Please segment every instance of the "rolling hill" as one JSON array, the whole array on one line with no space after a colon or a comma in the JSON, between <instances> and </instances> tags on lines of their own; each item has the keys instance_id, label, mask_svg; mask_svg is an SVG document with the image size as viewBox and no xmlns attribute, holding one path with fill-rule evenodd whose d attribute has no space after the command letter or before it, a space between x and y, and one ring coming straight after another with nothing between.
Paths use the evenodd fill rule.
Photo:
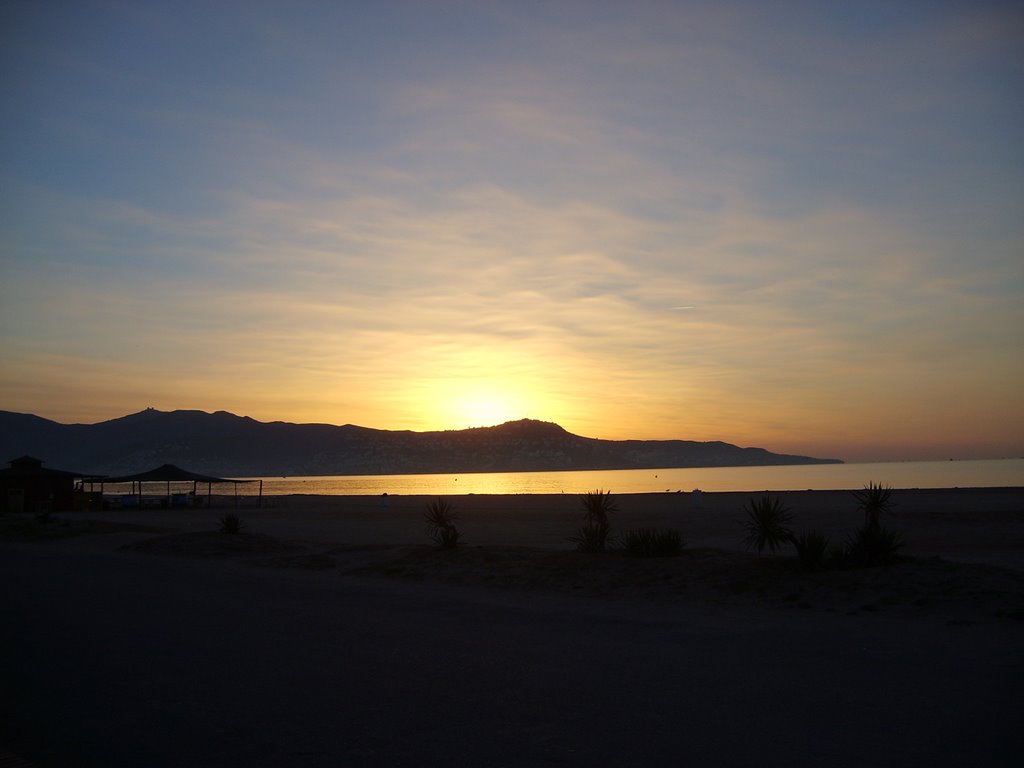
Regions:
<instances>
[{"instance_id":1,"label":"rolling hill","mask_svg":"<svg viewBox=\"0 0 1024 768\"><path fill-rule=\"evenodd\" d=\"M0 461L28 454L44 460L48 467L98 475L138 472L169 462L200 472L226 476L390 474L656 468L841 463L837 460L778 454L759 448L743 448L728 443L681 440L603 440L572 435L557 424L532 420L513 421L498 426L450 431L424 432L378 430L353 425L301 424L259 421L222 411L211 413L189 410L166 411L147 410L96 424L62 424L33 415L0 411Z\"/></svg>"}]
</instances>

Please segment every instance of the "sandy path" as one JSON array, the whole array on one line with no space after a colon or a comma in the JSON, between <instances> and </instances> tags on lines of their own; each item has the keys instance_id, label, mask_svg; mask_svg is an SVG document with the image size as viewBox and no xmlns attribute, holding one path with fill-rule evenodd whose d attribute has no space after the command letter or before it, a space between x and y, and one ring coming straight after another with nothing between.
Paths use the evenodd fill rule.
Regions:
<instances>
[{"instance_id":1,"label":"sandy path","mask_svg":"<svg viewBox=\"0 0 1024 768\"><path fill-rule=\"evenodd\" d=\"M425 498L283 497L262 509L239 509L249 534L232 538L214 532L223 509L104 513L105 520L160 526L165 529L29 541L0 540L1 632L0 746L44 766L364 766L705 765L1013 765L1024 749L1017 704L1024 679L1023 490L901 492L889 524L905 533L913 560L888 568L803 575L783 560L743 554L739 522L748 494L664 495L622 496L615 526L676 526L690 542L682 557L663 560L579 555L566 540L581 517L576 497L454 497L469 545L451 553L428 546L421 519ZM786 493L798 523L840 537L860 523L848 492ZM60 515L72 525L83 523L86 513Z\"/></svg>"},{"instance_id":2,"label":"sandy path","mask_svg":"<svg viewBox=\"0 0 1024 768\"><path fill-rule=\"evenodd\" d=\"M166 528L33 542L0 541L3 629L0 650L0 747L44 766L332 766L737 765L1013 765L1024 749L1017 704L1024 674L1022 531L1024 491L900 492L890 523L904 532L914 557L941 555L943 560L916 559L888 568L805 575L781 561L742 553L738 523L747 495L668 496L623 496L616 526L678 526L690 543L683 556L665 561L579 555L565 540L581 517L574 497L455 497L469 546L448 554L427 546L420 517L426 498L280 498L262 509L240 509L250 533L241 539L215 534L219 510L109 512L103 518ZM848 493L785 494L801 525L841 537L860 522ZM84 523L85 513L61 515L71 525Z\"/></svg>"},{"instance_id":3,"label":"sandy path","mask_svg":"<svg viewBox=\"0 0 1024 768\"><path fill-rule=\"evenodd\" d=\"M668 609L644 603L582 599L554 594L447 588L435 584L329 577L310 571L259 569L241 563L0 543L0 580L13 588L4 592L4 666L0 743L42 766L436 766L755 765L1011 765L1024 747L1017 705L1023 674L1020 621L989 626L941 626L890 615L859 616L712 606L682 601Z\"/></svg>"}]
</instances>

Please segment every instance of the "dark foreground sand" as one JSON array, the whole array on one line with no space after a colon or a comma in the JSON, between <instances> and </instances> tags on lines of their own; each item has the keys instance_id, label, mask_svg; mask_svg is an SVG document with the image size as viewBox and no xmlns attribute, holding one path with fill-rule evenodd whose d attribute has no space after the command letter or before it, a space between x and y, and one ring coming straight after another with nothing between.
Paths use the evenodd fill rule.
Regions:
<instances>
[{"instance_id":1,"label":"dark foreground sand","mask_svg":"<svg viewBox=\"0 0 1024 768\"><path fill-rule=\"evenodd\" d=\"M1024 489L899 492L887 525L905 534L907 559L887 568L807 574L798 571L791 553L761 558L743 551L741 521L748 494L622 495L614 527L673 527L688 541L682 557L645 560L575 553L567 539L581 520L579 500L571 496L453 496L467 545L449 553L430 546L421 521L425 497L279 497L239 510L246 533L229 537L214 530L225 509L65 514L42 535L0 519L0 577L3 581L0 746L44 766L299 765L775 765L1015 765L1024 745L1018 724L1024 665ZM849 492L783 493L796 515L796 530L814 527L840 542L861 523Z\"/></svg>"}]
</instances>

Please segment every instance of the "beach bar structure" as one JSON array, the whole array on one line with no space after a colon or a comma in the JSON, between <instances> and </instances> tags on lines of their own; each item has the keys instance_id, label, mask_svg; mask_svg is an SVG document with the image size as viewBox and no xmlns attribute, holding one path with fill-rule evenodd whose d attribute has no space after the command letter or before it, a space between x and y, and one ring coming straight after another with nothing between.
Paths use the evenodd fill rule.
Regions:
<instances>
[{"instance_id":1,"label":"beach bar structure","mask_svg":"<svg viewBox=\"0 0 1024 768\"><path fill-rule=\"evenodd\" d=\"M0 511L18 513L24 512L38 514L72 509L74 505L75 480L83 476L79 473L43 467L44 461L27 455L9 461L9 468L0 469Z\"/></svg>"},{"instance_id":2,"label":"beach bar structure","mask_svg":"<svg viewBox=\"0 0 1024 768\"><path fill-rule=\"evenodd\" d=\"M101 495L106 485L115 484L131 484L131 497L137 497L142 507L144 485L164 486L166 506L172 506L172 498L171 485L192 483L192 498L198 498L197 493L201 486L206 486L208 507L212 500L212 489L214 485L229 484L233 485L236 506L239 498L238 485L259 482L258 504L262 507L263 481L214 477L189 471L171 464L165 464L149 471L124 476L87 478L84 480L93 488L99 483Z\"/></svg>"}]
</instances>

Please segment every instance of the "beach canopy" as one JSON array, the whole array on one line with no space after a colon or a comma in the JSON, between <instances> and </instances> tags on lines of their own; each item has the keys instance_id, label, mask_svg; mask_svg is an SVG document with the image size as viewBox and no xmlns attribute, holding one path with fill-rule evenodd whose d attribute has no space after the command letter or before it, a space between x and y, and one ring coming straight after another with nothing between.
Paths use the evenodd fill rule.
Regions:
<instances>
[{"instance_id":1,"label":"beach canopy","mask_svg":"<svg viewBox=\"0 0 1024 768\"><path fill-rule=\"evenodd\" d=\"M166 464L145 472L123 476L95 478L104 483L165 482L188 482L212 484L217 483L228 483L255 482L251 480L240 480L214 477L191 472L171 464Z\"/></svg>"},{"instance_id":2,"label":"beach canopy","mask_svg":"<svg viewBox=\"0 0 1024 768\"><path fill-rule=\"evenodd\" d=\"M262 480L246 480L216 477L192 472L171 464L165 464L159 467L145 472L128 475L84 478L82 482L88 482L92 488L94 483L99 483L102 493L104 486L110 484L131 483L133 496L138 483L138 495L143 496L143 483L166 483L167 504L172 502L171 484L189 482L193 483L193 496L199 483L206 484L208 500L212 498L212 485L217 484L234 484L236 506L238 502L238 484L259 482L259 502L262 507L262 498L263 484Z\"/></svg>"}]
</instances>

